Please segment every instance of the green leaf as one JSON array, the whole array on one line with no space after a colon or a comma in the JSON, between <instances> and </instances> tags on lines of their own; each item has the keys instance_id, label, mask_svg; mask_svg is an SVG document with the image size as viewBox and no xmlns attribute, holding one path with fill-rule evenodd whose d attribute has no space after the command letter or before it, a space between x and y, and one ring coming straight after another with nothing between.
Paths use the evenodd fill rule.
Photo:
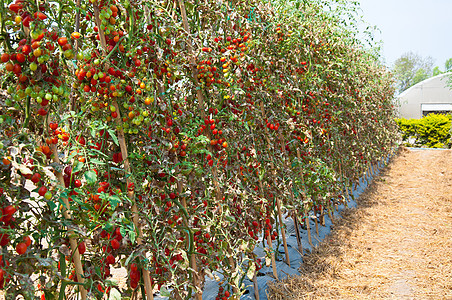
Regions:
<instances>
[{"instance_id":1,"label":"green leaf","mask_svg":"<svg viewBox=\"0 0 452 300\"><path fill-rule=\"evenodd\" d=\"M50 200L46 202L48 203L46 204L48 204L51 211L56 210L54 209L58 206L52 201Z\"/></svg>"},{"instance_id":2,"label":"green leaf","mask_svg":"<svg viewBox=\"0 0 452 300\"><path fill-rule=\"evenodd\" d=\"M130 231L129 230L128 235L132 244L136 241L136 232L134 231Z\"/></svg>"},{"instance_id":3,"label":"green leaf","mask_svg":"<svg viewBox=\"0 0 452 300\"><path fill-rule=\"evenodd\" d=\"M72 171L74 173L79 172L83 167L84 165L85 164L79 161L77 161Z\"/></svg>"},{"instance_id":4,"label":"green leaf","mask_svg":"<svg viewBox=\"0 0 452 300\"><path fill-rule=\"evenodd\" d=\"M61 274L64 278L65 277L67 276L66 271L66 262L65 257L64 255L60 255L60 262L59 260L60 266Z\"/></svg>"},{"instance_id":5,"label":"green leaf","mask_svg":"<svg viewBox=\"0 0 452 300\"><path fill-rule=\"evenodd\" d=\"M163 285L160 290L160 295L164 297L171 297L171 294Z\"/></svg>"},{"instance_id":6,"label":"green leaf","mask_svg":"<svg viewBox=\"0 0 452 300\"><path fill-rule=\"evenodd\" d=\"M97 176L96 172L92 171L94 170L90 170L86 172L85 171L84 176L88 184L93 184L97 182Z\"/></svg>"},{"instance_id":7,"label":"green leaf","mask_svg":"<svg viewBox=\"0 0 452 300\"><path fill-rule=\"evenodd\" d=\"M110 197L109 195L108 201L110 202L110 206L111 204L113 211L121 201L120 197L117 195L111 195Z\"/></svg>"},{"instance_id":8,"label":"green leaf","mask_svg":"<svg viewBox=\"0 0 452 300\"><path fill-rule=\"evenodd\" d=\"M113 228L113 224L109 223L108 223L103 227L103 231L104 230L108 232Z\"/></svg>"},{"instance_id":9,"label":"green leaf","mask_svg":"<svg viewBox=\"0 0 452 300\"><path fill-rule=\"evenodd\" d=\"M94 158L90 159L90 162L97 165L105 165L105 161L104 163L103 161L102 161Z\"/></svg>"},{"instance_id":10,"label":"green leaf","mask_svg":"<svg viewBox=\"0 0 452 300\"><path fill-rule=\"evenodd\" d=\"M117 136L115 135L115 131L111 129L109 129L107 130L113 141L118 147L119 145L119 144Z\"/></svg>"}]
</instances>

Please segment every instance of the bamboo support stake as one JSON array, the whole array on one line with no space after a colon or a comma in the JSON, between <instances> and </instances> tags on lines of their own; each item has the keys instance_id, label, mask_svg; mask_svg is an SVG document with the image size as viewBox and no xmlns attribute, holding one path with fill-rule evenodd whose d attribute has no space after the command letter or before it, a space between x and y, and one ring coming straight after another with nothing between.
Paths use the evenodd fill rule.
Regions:
<instances>
[{"instance_id":1,"label":"bamboo support stake","mask_svg":"<svg viewBox=\"0 0 452 300\"><path fill-rule=\"evenodd\" d=\"M297 217L295 210L292 215L293 220L294 224L297 241L298 247L298 249L301 255L303 255L303 249L302 244L301 237L299 229L299 225Z\"/></svg>"},{"instance_id":2,"label":"bamboo support stake","mask_svg":"<svg viewBox=\"0 0 452 300\"><path fill-rule=\"evenodd\" d=\"M116 120L119 128L117 131L118 135L118 140L121 150L121 154L123 158L124 168L126 175L131 173L131 169L130 164L128 158L128 152L123 129L122 128L122 124L119 107L116 101L113 101L112 105L113 105L118 113ZM139 223L138 208L136 202L134 199L134 191L128 191L128 195L129 199L133 202L132 209L132 219L137 231L137 244L140 245L142 244L142 234L141 229ZM99 8L97 4L94 5L95 20L97 24L99 31L99 36L101 44L105 55L107 47L103 28L100 20L99 13ZM150 278L149 270L143 267L143 278L145 286L147 300L153 300L153 289ZM128 189L130 180L127 176L126 181L126 185Z\"/></svg>"},{"instance_id":3,"label":"bamboo support stake","mask_svg":"<svg viewBox=\"0 0 452 300\"><path fill-rule=\"evenodd\" d=\"M290 266L289 255L286 238L285 231L285 230L282 225L283 224L281 208L279 198L276 198L277 210L278 215L279 217L282 236L285 252L287 264ZM264 104L261 100L260 105L261 111L263 119L267 118L266 117L265 113ZM270 141L268 137L268 130L266 126L265 128L267 135L266 134L267 146L270 154ZM272 170L274 170L274 168L273 157L270 163ZM262 185L261 181L259 180L261 187L262 192L263 192ZM270 245L268 246L271 246L271 242ZM277 279L276 275L275 276Z\"/></svg>"},{"instance_id":4,"label":"bamboo support stake","mask_svg":"<svg viewBox=\"0 0 452 300\"><path fill-rule=\"evenodd\" d=\"M196 257L195 253L190 253L190 266L193 270L194 274L193 275L193 283L196 288L200 287L200 280L198 272L197 264L196 263ZM178 181L177 179L177 191L179 195L182 194L182 184L179 179ZM188 206L185 197L182 197L181 202L181 203L183 207L186 211ZM195 299L202 300L202 291L200 292L196 291L195 295ZM186 226L188 227L188 221L185 215L185 213L183 217ZM177 156L175 160L176 165L178 163ZM187 238L187 242L189 240L188 236Z\"/></svg>"},{"instance_id":5,"label":"bamboo support stake","mask_svg":"<svg viewBox=\"0 0 452 300\"><path fill-rule=\"evenodd\" d=\"M120 146L121 152L123 159L124 167L126 174L131 174L131 169L130 164L128 158L128 153L127 146L125 142L125 138L124 133L121 126L121 122L118 104L114 100L113 105L118 113L117 122L120 127L118 131L118 141ZM137 244L142 246L142 233L141 228L139 222L139 216L137 204L134 200L134 191L128 189L128 195L129 199L133 202L132 209L132 219L135 226L137 230ZM143 268L143 279L145 284L146 294L147 300L153 300L153 288L151 283L150 278L149 270ZM129 187L130 180L127 176L126 181L126 186Z\"/></svg>"},{"instance_id":6,"label":"bamboo support stake","mask_svg":"<svg viewBox=\"0 0 452 300\"><path fill-rule=\"evenodd\" d=\"M271 234L267 235L267 241L269 249L270 253L271 251L271 256L272 270L274 277L278 280L277 270L276 268L276 264L275 253L273 249L272 242L270 235Z\"/></svg>"},{"instance_id":7,"label":"bamboo support stake","mask_svg":"<svg viewBox=\"0 0 452 300\"><path fill-rule=\"evenodd\" d=\"M84 279L83 275L84 273L78 248L78 243L76 239L72 237L70 237L75 235L75 233L72 229L68 229L69 241L70 245L73 255L73 259L75 267L77 280L80 283L84 284ZM72 217L69 212L70 208L70 204L67 198L65 197L63 198L64 206L62 210L63 216L68 220L72 220ZM53 155L53 160L55 164L60 164L60 162L56 145L52 144L51 147ZM55 174L61 186L64 187L65 185L62 173L56 170ZM84 286L80 286L81 300L86 300L87 292Z\"/></svg>"},{"instance_id":8,"label":"bamboo support stake","mask_svg":"<svg viewBox=\"0 0 452 300\"><path fill-rule=\"evenodd\" d=\"M328 215L333 225L334 225L335 221L334 216L334 211L333 214L331 209L328 209Z\"/></svg>"},{"instance_id":9,"label":"bamboo support stake","mask_svg":"<svg viewBox=\"0 0 452 300\"><path fill-rule=\"evenodd\" d=\"M199 87L198 76L196 65L196 61L193 55L193 47L192 42L190 37L187 37L187 49L189 56L190 66L196 87L196 91L198 103L198 109L200 113L202 118L205 119L204 104L204 97L202 91ZM178 0L180 10L184 29L188 35L190 36L190 30L187 17L185 5L183 0ZM215 188L217 201L220 201L222 199L221 190L218 181L217 171L216 166L212 169L213 181ZM235 267L235 263L232 257L229 257L229 262L234 269ZM202 300L202 294L196 294L197 299ZM238 294L238 290L235 286L233 289L234 294ZM209 149L212 153L212 148L209 144ZM193 283L197 286L197 283Z\"/></svg>"},{"instance_id":10,"label":"bamboo support stake","mask_svg":"<svg viewBox=\"0 0 452 300\"><path fill-rule=\"evenodd\" d=\"M197 267L196 261L196 257L195 253L191 253L190 256L190 266L193 270L194 274L193 275L193 283L196 288L200 287L200 283L199 285L200 280ZM195 297L198 300L202 300L202 291L200 291L196 290ZM183 198L182 199L182 206L186 209L187 209L187 205L185 197ZM182 187L179 181L178 184L178 190L179 194L182 190ZM186 220L186 224L188 225L188 220Z\"/></svg>"},{"instance_id":11,"label":"bamboo support stake","mask_svg":"<svg viewBox=\"0 0 452 300\"><path fill-rule=\"evenodd\" d=\"M318 225L319 221L318 223L317 213L315 213L315 218L314 218L316 233L318 237L319 235L319 227Z\"/></svg>"},{"instance_id":12,"label":"bamboo support stake","mask_svg":"<svg viewBox=\"0 0 452 300\"><path fill-rule=\"evenodd\" d=\"M257 279L257 272L256 270L253 277L253 281L254 291L255 299L258 300L260 299L259 295Z\"/></svg>"},{"instance_id":13,"label":"bamboo support stake","mask_svg":"<svg viewBox=\"0 0 452 300\"><path fill-rule=\"evenodd\" d=\"M305 220L307 229L308 237L308 241L311 247L313 247L311 235L310 225L309 218L309 217L306 213L306 217Z\"/></svg>"},{"instance_id":14,"label":"bamboo support stake","mask_svg":"<svg viewBox=\"0 0 452 300\"><path fill-rule=\"evenodd\" d=\"M264 239L267 239L267 242L269 250L271 254L271 261L273 274L276 280L277 279L278 279L276 267L276 264L275 253L273 249L272 242L270 235L270 231L269 233L266 237L265 234L265 227L264 229ZM263 194L263 185L261 180L259 178L259 182L261 194Z\"/></svg>"},{"instance_id":15,"label":"bamboo support stake","mask_svg":"<svg viewBox=\"0 0 452 300\"><path fill-rule=\"evenodd\" d=\"M281 210L280 205L279 199L276 199L277 206L279 219L281 230L283 242L286 258L286 262L289 267L290 267L290 260L289 255L286 238L285 231Z\"/></svg>"},{"instance_id":16,"label":"bamboo support stake","mask_svg":"<svg viewBox=\"0 0 452 300\"><path fill-rule=\"evenodd\" d=\"M286 238L285 234L285 230L283 227L282 230L281 228L284 246L286 257L286 261L289 267L290 267L290 261ZM294 221L294 226L296 231L297 241L298 247L300 251L301 241L298 230L297 225ZM277 202L278 210L278 214L280 219L280 223L283 224L282 216L279 199L278 197ZM283 152L284 157L286 155L285 142L281 134L279 135L282 146ZM293 201L294 198L292 188L293 187L289 186L290 194ZM287 169L289 169L287 162L287 160L285 160L285 164ZM301 252L300 252L302 255L302 248L301 246Z\"/></svg>"},{"instance_id":17,"label":"bamboo support stake","mask_svg":"<svg viewBox=\"0 0 452 300\"><path fill-rule=\"evenodd\" d=\"M319 220L321 225L324 226L325 226L325 219L324 206L322 205L320 212L320 216Z\"/></svg>"}]
</instances>

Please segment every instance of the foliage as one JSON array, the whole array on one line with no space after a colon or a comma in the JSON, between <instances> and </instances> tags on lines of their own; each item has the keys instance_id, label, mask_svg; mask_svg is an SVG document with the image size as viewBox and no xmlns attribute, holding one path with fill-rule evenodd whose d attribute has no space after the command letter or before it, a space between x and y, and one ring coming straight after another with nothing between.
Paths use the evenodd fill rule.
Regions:
<instances>
[{"instance_id":1,"label":"foliage","mask_svg":"<svg viewBox=\"0 0 452 300\"><path fill-rule=\"evenodd\" d=\"M437 114L430 114L420 119L397 119L397 123L402 134L402 138L407 146L434 148L451 148L451 121L452 119L451 115Z\"/></svg>"},{"instance_id":2,"label":"foliage","mask_svg":"<svg viewBox=\"0 0 452 300\"><path fill-rule=\"evenodd\" d=\"M358 181L372 163L387 156L395 144L397 127L394 121L392 77L378 62L373 51L364 51L356 37L356 3L347 1L308 0L298 1L79 1L58 1L42 2L22 0L1 7L2 65L2 86L9 94L1 108L0 129L0 204L2 208L0 285L11 299L20 294L29 299L38 290L47 299L63 298L69 289L86 292L90 299L107 297L113 287L125 298L135 296L149 283L171 299L199 297L205 276L224 275L219 297L244 293L243 280L261 267L261 258L252 251L265 239L278 240L277 202L281 204L283 212L301 218L333 209L341 200L342 192ZM110 280L111 266L127 268L129 285L122 287Z\"/></svg>"},{"instance_id":3,"label":"foliage","mask_svg":"<svg viewBox=\"0 0 452 300\"><path fill-rule=\"evenodd\" d=\"M433 60L431 57L423 58L418 54L412 52L408 52L401 55L395 62L392 70L395 77L398 91L400 93L412 86L432 76Z\"/></svg>"}]
</instances>

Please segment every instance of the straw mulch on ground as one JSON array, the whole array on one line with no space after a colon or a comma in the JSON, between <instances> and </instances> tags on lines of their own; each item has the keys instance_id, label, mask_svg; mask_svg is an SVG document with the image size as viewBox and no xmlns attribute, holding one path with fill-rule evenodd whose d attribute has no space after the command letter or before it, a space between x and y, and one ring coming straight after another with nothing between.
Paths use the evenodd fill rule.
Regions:
<instances>
[{"instance_id":1,"label":"straw mulch on ground","mask_svg":"<svg viewBox=\"0 0 452 300\"><path fill-rule=\"evenodd\" d=\"M404 148L384 172L374 182L359 199L358 209L347 209L336 223L332 234L311 253L304 256L304 263L300 269L301 275L271 284L269 290L269 299L452 299L452 151L429 150L425 151L410 151Z\"/></svg>"}]
</instances>

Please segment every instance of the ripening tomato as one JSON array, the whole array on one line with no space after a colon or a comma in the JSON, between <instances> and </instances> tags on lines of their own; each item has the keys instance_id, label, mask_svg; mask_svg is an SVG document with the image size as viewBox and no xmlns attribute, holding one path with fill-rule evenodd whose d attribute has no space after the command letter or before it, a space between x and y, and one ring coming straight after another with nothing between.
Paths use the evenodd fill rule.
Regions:
<instances>
[{"instance_id":1,"label":"ripening tomato","mask_svg":"<svg viewBox=\"0 0 452 300\"><path fill-rule=\"evenodd\" d=\"M27 247L26 243L22 242L16 245L16 252L20 255L26 254L25 253L26 251L28 247Z\"/></svg>"},{"instance_id":2,"label":"ripening tomato","mask_svg":"<svg viewBox=\"0 0 452 300\"><path fill-rule=\"evenodd\" d=\"M79 254L81 254L81 255L85 253L86 251L86 246L84 242L82 240L78 246Z\"/></svg>"},{"instance_id":3,"label":"ripening tomato","mask_svg":"<svg viewBox=\"0 0 452 300\"><path fill-rule=\"evenodd\" d=\"M16 207L12 206L13 205L9 205L4 208L3 207L3 212L2 221L6 223L8 223L11 219L13 215L17 210Z\"/></svg>"},{"instance_id":4,"label":"ripening tomato","mask_svg":"<svg viewBox=\"0 0 452 300\"><path fill-rule=\"evenodd\" d=\"M38 191L38 193L41 197L45 197L43 196L47 193L47 189L48 190L46 186L41 186Z\"/></svg>"},{"instance_id":5,"label":"ripening tomato","mask_svg":"<svg viewBox=\"0 0 452 300\"><path fill-rule=\"evenodd\" d=\"M111 254L109 254L106 259L106 263L111 265L112 264L116 263L115 262L115 257Z\"/></svg>"},{"instance_id":6,"label":"ripening tomato","mask_svg":"<svg viewBox=\"0 0 452 300\"><path fill-rule=\"evenodd\" d=\"M23 240L27 247L28 247L30 246L32 242L30 237L29 236L25 236L23 239Z\"/></svg>"},{"instance_id":7,"label":"ripening tomato","mask_svg":"<svg viewBox=\"0 0 452 300\"><path fill-rule=\"evenodd\" d=\"M4 63L8 62L10 59L10 55L7 53L3 53L1 56L1 62Z\"/></svg>"},{"instance_id":8,"label":"ripening tomato","mask_svg":"<svg viewBox=\"0 0 452 300\"><path fill-rule=\"evenodd\" d=\"M116 239L112 239L111 242L111 247L116 250L117 248L118 250L120 246L120 242Z\"/></svg>"},{"instance_id":9,"label":"ripening tomato","mask_svg":"<svg viewBox=\"0 0 452 300\"><path fill-rule=\"evenodd\" d=\"M66 37L62 37L58 38L58 41L57 41L60 46L62 47L67 44L68 41Z\"/></svg>"}]
</instances>

